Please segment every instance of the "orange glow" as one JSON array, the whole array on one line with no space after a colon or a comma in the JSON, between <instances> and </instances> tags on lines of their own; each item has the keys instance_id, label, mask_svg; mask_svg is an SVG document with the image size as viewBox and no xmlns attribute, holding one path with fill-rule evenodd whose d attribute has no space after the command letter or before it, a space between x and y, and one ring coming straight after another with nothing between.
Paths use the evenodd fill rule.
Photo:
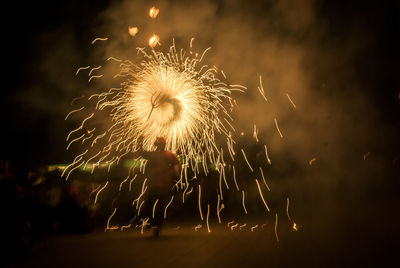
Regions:
<instances>
[{"instance_id":1,"label":"orange glow","mask_svg":"<svg viewBox=\"0 0 400 268\"><path fill-rule=\"evenodd\" d=\"M149 41L149 45L152 49L153 48L158 44L160 39L158 35L154 34L150 37Z\"/></svg>"},{"instance_id":2,"label":"orange glow","mask_svg":"<svg viewBox=\"0 0 400 268\"><path fill-rule=\"evenodd\" d=\"M309 165L312 165L313 163L314 162L318 159L315 157L313 158L309 161Z\"/></svg>"},{"instance_id":3,"label":"orange glow","mask_svg":"<svg viewBox=\"0 0 400 268\"><path fill-rule=\"evenodd\" d=\"M157 8L153 6L149 11L149 16L153 19L155 19L157 16L159 12L159 8L158 10Z\"/></svg>"},{"instance_id":4,"label":"orange glow","mask_svg":"<svg viewBox=\"0 0 400 268\"><path fill-rule=\"evenodd\" d=\"M129 26L128 30L130 35L133 37L138 33L138 28L137 27L133 27Z\"/></svg>"}]
</instances>

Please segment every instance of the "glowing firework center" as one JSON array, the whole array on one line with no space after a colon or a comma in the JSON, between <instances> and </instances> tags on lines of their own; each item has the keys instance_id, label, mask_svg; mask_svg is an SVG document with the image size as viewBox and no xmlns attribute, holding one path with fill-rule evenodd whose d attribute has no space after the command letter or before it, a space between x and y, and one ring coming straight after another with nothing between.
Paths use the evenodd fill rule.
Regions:
<instances>
[{"instance_id":1,"label":"glowing firework center","mask_svg":"<svg viewBox=\"0 0 400 268\"><path fill-rule=\"evenodd\" d=\"M131 137L126 138L142 137L143 141L142 147L146 150L152 150L155 139L159 136L165 137L167 144L167 149L178 152L187 158L192 159L196 156L212 152L214 148L219 148L215 145L214 132L225 133L228 137L228 131L219 119L220 112L228 116L222 102L230 98L230 89L216 78L216 70L202 67L197 71L196 66L202 59L178 57L173 45L167 55L153 50L153 54L149 55L142 51L146 59L142 61L140 67L134 66L135 72L123 68L122 73L128 72L132 82L123 84L125 95L116 106L122 107L118 113L114 115L113 120L123 123ZM209 153L209 159L214 162L213 155ZM137 144L139 148L142 144Z\"/></svg>"}]
</instances>

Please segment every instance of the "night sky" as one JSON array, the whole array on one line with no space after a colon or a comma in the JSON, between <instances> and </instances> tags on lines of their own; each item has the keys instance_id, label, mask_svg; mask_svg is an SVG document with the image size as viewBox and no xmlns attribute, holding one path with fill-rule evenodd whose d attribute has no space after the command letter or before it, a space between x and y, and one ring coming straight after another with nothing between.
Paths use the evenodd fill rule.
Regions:
<instances>
[{"instance_id":1,"label":"night sky","mask_svg":"<svg viewBox=\"0 0 400 268\"><path fill-rule=\"evenodd\" d=\"M301 166L298 181L290 180L282 189L299 196L301 192L304 216L310 218L310 225L329 228L339 223L344 237L371 235L371 244L382 243L387 248L393 247L388 241L400 219L398 215L400 166L400 98L399 67L400 3L396 1L298 1L235 1L162 1L160 6L172 8L167 20L174 21L160 30L166 46L173 36L186 44L192 33L201 48L214 47L209 60L224 67L232 82L248 85L257 92L258 75L262 74L267 92L271 85L271 96L279 96L278 89L290 90L299 107L297 116L281 106L284 101L276 103L275 111L280 117L288 144L278 144L274 126L270 128L268 110L252 109L260 104L258 93L250 93L250 97L242 97L243 113L238 118L238 123L243 129L252 128L252 121L246 125L246 118L255 118L254 122L264 127L265 140L270 140L277 159L284 159L278 164L281 174L294 173ZM23 5L15 1L2 10L10 16L2 16L2 62L4 66L1 108L3 130L1 158L14 161L18 167L32 169L50 164L71 162L74 152L65 152L65 136L77 122L65 122L64 117L70 109L70 100L83 94L86 81L75 76L77 67L88 65L97 57L108 52L125 55L121 50L129 40L126 29L136 23L137 13L127 16L130 4L146 12L153 2L135 1L103 1L56 1L52 3L32 2ZM93 50L90 41L99 36L110 36L112 47L101 51ZM317 155L316 169L305 172L309 160ZM199 21L184 23L189 17L173 15L181 14L186 7L193 19ZM160 16L169 13L169 9L160 9ZM362 156L370 152L367 164ZM324 215L324 221L319 223L320 215ZM317 184L309 178L319 179Z\"/></svg>"}]
</instances>

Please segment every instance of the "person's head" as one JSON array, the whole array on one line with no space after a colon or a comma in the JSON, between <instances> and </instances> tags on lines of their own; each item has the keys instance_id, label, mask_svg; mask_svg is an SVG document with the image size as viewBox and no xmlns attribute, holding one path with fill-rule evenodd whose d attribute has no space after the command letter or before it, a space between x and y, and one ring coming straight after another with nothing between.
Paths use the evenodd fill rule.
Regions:
<instances>
[{"instance_id":1,"label":"person's head","mask_svg":"<svg viewBox=\"0 0 400 268\"><path fill-rule=\"evenodd\" d=\"M155 145L157 149L155 150L160 151L164 151L165 149L166 144L166 140L162 137L157 137L155 143L154 141L154 145Z\"/></svg>"}]
</instances>

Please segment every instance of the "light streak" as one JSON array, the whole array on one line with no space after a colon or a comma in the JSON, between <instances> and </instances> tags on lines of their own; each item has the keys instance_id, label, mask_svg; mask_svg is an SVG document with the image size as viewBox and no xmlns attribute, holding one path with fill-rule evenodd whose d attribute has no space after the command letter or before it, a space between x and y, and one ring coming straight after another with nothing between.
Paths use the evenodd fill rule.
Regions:
<instances>
[{"instance_id":1,"label":"light streak","mask_svg":"<svg viewBox=\"0 0 400 268\"><path fill-rule=\"evenodd\" d=\"M75 75L79 75L77 74L82 70L88 69L91 67L89 66L85 66L87 67L82 67L78 68L75 74Z\"/></svg>"},{"instance_id":2,"label":"light streak","mask_svg":"<svg viewBox=\"0 0 400 268\"><path fill-rule=\"evenodd\" d=\"M133 27L129 26L128 29L129 34L133 37L137 34L139 30L138 29L137 27Z\"/></svg>"},{"instance_id":3,"label":"light streak","mask_svg":"<svg viewBox=\"0 0 400 268\"><path fill-rule=\"evenodd\" d=\"M254 180L256 181L260 196L268 212L270 211L270 210L264 199L264 197L263 197L261 189L257 179Z\"/></svg>"},{"instance_id":4,"label":"light streak","mask_svg":"<svg viewBox=\"0 0 400 268\"><path fill-rule=\"evenodd\" d=\"M296 109L296 106L290 97L289 94L286 93L286 95L288 98L293 107Z\"/></svg>"},{"instance_id":5,"label":"light streak","mask_svg":"<svg viewBox=\"0 0 400 268\"><path fill-rule=\"evenodd\" d=\"M266 144L265 146L264 144L265 152L267 159L268 163L271 165L271 161L268 155L268 152Z\"/></svg>"},{"instance_id":6,"label":"light streak","mask_svg":"<svg viewBox=\"0 0 400 268\"><path fill-rule=\"evenodd\" d=\"M260 75L259 80L260 86L258 88L259 91L261 95L262 95L266 102L268 101L265 95L264 89L262 83L262 78Z\"/></svg>"},{"instance_id":7,"label":"light streak","mask_svg":"<svg viewBox=\"0 0 400 268\"><path fill-rule=\"evenodd\" d=\"M251 231L252 233L254 229L258 228L258 225L253 226L251 227Z\"/></svg>"},{"instance_id":8,"label":"light streak","mask_svg":"<svg viewBox=\"0 0 400 268\"><path fill-rule=\"evenodd\" d=\"M93 193L97 191L101 186L101 183L100 185L91 191L88 197L88 199L89 201Z\"/></svg>"},{"instance_id":9,"label":"light streak","mask_svg":"<svg viewBox=\"0 0 400 268\"><path fill-rule=\"evenodd\" d=\"M258 135L258 131L256 126L254 123L253 139L254 137L257 143L259 142Z\"/></svg>"},{"instance_id":10,"label":"light streak","mask_svg":"<svg viewBox=\"0 0 400 268\"><path fill-rule=\"evenodd\" d=\"M95 197L95 199L94 204L98 203L97 202L98 197L100 193L100 192L104 190L108 184L108 180L105 185L98 191Z\"/></svg>"},{"instance_id":11,"label":"light streak","mask_svg":"<svg viewBox=\"0 0 400 268\"><path fill-rule=\"evenodd\" d=\"M84 125L85 122L94 116L94 113L92 113L92 114L84 119L79 127L71 131L68 135L66 140L67 142L72 134L73 133L82 129Z\"/></svg>"},{"instance_id":12,"label":"light streak","mask_svg":"<svg viewBox=\"0 0 400 268\"><path fill-rule=\"evenodd\" d=\"M221 73L226 80L226 76L223 70L221 70Z\"/></svg>"},{"instance_id":13,"label":"light streak","mask_svg":"<svg viewBox=\"0 0 400 268\"><path fill-rule=\"evenodd\" d=\"M233 177L237 191L239 191L239 188L237 183L236 176L235 166L231 167L233 168Z\"/></svg>"},{"instance_id":14,"label":"light streak","mask_svg":"<svg viewBox=\"0 0 400 268\"><path fill-rule=\"evenodd\" d=\"M276 118L274 118L275 123L276 127L277 130L281 138L283 138L283 136L279 128L278 123Z\"/></svg>"},{"instance_id":15,"label":"light streak","mask_svg":"<svg viewBox=\"0 0 400 268\"><path fill-rule=\"evenodd\" d=\"M156 206L159 200L160 199L157 199L154 204L153 206L152 217L154 220L155 216L155 212Z\"/></svg>"},{"instance_id":16,"label":"light streak","mask_svg":"<svg viewBox=\"0 0 400 268\"><path fill-rule=\"evenodd\" d=\"M235 227L236 228L238 225L238 223L235 224L230 227L231 231L233 231Z\"/></svg>"},{"instance_id":17,"label":"light streak","mask_svg":"<svg viewBox=\"0 0 400 268\"><path fill-rule=\"evenodd\" d=\"M142 220L141 230L141 234L143 235L143 231L146 226L150 224L148 224L149 218L146 218Z\"/></svg>"},{"instance_id":18,"label":"light streak","mask_svg":"<svg viewBox=\"0 0 400 268\"><path fill-rule=\"evenodd\" d=\"M169 202L166 206L164 210L164 219L166 219L167 214L167 210L168 208L171 204L174 198L174 196L172 196Z\"/></svg>"},{"instance_id":19,"label":"light streak","mask_svg":"<svg viewBox=\"0 0 400 268\"><path fill-rule=\"evenodd\" d=\"M197 229L202 228L202 226L203 225L199 224L198 225L194 227L195 232L197 232Z\"/></svg>"},{"instance_id":20,"label":"light streak","mask_svg":"<svg viewBox=\"0 0 400 268\"><path fill-rule=\"evenodd\" d=\"M153 6L149 11L149 16L153 19L155 19L157 16L159 12L159 9Z\"/></svg>"},{"instance_id":21,"label":"light streak","mask_svg":"<svg viewBox=\"0 0 400 268\"><path fill-rule=\"evenodd\" d=\"M245 204L245 194L243 190L242 191L242 202L243 208L245 212L246 216L247 214L247 210Z\"/></svg>"},{"instance_id":22,"label":"light streak","mask_svg":"<svg viewBox=\"0 0 400 268\"><path fill-rule=\"evenodd\" d=\"M77 141L81 139L86 135L84 134L81 135L81 136L72 140L71 141L68 145L66 149L67 150L68 150L72 143Z\"/></svg>"},{"instance_id":23,"label":"light streak","mask_svg":"<svg viewBox=\"0 0 400 268\"><path fill-rule=\"evenodd\" d=\"M279 241L278 232L277 228L278 220L278 215L279 214L275 213L275 229L274 227L275 231L275 236L278 243Z\"/></svg>"},{"instance_id":24,"label":"light streak","mask_svg":"<svg viewBox=\"0 0 400 268\"><path fill-rule=\"evenodd\" d=\"M100 78L104 76L102 75L95 75L91 76L88 80L89 83L93 78Z\"/></svg>"},{"instance_id":25,"label":"light streak","mask_svg":"<svg viewBox=\"0 0 400 268\"><path fill-rule=\"evenodd\" d=\"M106 60L108 61L113 60L118 62L122 62L123 61L114 57L110 57Z\"/></svg>"},{"instance_id":26,"label":"light streak","mask_svg":"<svg viewBox=\"0 0 400 268\"><path fill-rule=\"evenodd\" d=\"M140 199L144 194L147 188L146 184L145 186L147 179L146 177L142 185L141 193L138 198L133 201L132 206L136 201L137 203L136 207L137 206L138 208L138 203Z\"/></svg>"},{"instance_id":27,"label":"light streak","mask_svg":"<svg viewBox=\"0 0 400 268\"><path fill-rule=\"evenodd\" d=\"M294 221L293 223L292 230L297 231L298 231L298 227L296 223Z\"/></svg>"},{"instance_id":28,"label":"light streak","mask_svg":"<svg viewBox=\"0 0 400 268\"><path fill-rule=\"evenodd\" d=\"M122 230L127 229L131 227L132 226L131 222L129 225L125 225L121 226L121 231L124 231Z\"/></svg>"},{"instance_id":29,"label":"light streak","mask_svg":"<svg viewBox=\"0 0 400 268\"><path fill-rule=\"evenodd\" d=\"M207 205L207 216L206 220L207 224L207 229L210 234L211 230L210 232L209 222L209 217L210 207L208 203Z\"/></svg>"},{"instance_id":30,"label":"light streak","mask_svg":"<svg viewBox=\"0 0 400 268\"><path fill-rule=\"evenodd\" d=\"M291 220L291 218L289 214L289 198L287 197L286 212L287 216L289 220L290 222Z\"/></svg>"},{"instance_id":31,"label":"light streak","mask_svg":"<svg viewBox=\"0 0 400 268\"><path fill-rule=\"evenodd\" d=\"M315 156L314 158L312 158L309 162L310 167L317 159Z\"/></svg>"},{"instance_id":32,"label":"light streak","mask_svg":"<svg viewBox=\"0 0 400 268\"><path fill-rule=\"evenodd\" d=\"M252 173L253 171L253 169L248 160L243 149L241 149L243 155L245 160L251 171Z\"/></svg>"},{"instance_id":33,"label":"light streak","mask_svg":"<svg viewBox=\"0 0 400 268\"><path fill-rule=\"evenodd\" d=\"M270 189L265 179L262 168L260 167L259 167L262 177L263 181L265 186L267 187L268 191L270 191Z\"/></svg>"},{"instance_id":34,"label":"light streak","mask_svg":"<svg viewBox=\"0 0 400 268\"><path fill-rule=\"evenodd\" d=\"M198 204L200 216L202 221L203 221L203 217L201 205L201 185L198 185L199 190L198 193L199 191L198 198Z\"/></svg>"},{"instance_id":35,"label":"light streak","mask_svg":"<svg viewBox=\"0 0 400 268\"><path fill-rule=\"evenodd\" d=\"M367 160L366 159L370 154L370 152L367 152L367 153L363 155L363 160Z\"/></svg>"},{"instance_id":36,"label":"light streak","mask_svg":"<svg viewBox=\"0 0 400 268\"><path fill-rule=\"evenodd\" d=\"M110 216L107 221L107 228L106 226L105 231L109 230L111 228L109 226L111 218L115 215L117 208L114 208L114 210L112 214Z\"/></svg>"},{"instance_id":37,"label":"light streak","mask_svg":"<svg viewBox=\"0 0 400 268\"><path fill-rule=\"evenodd\" d=\"M174 227L173 230L178 230L182 227L178 226L176 227Z\"/></svg>"},{"instance_id":38,"label":"light streak","mask_svg":"<svg viewBox=\"0 0 400 268\"><path fill-rule=\"evenodd\" d=\"M100 66L95 67L91 69L88 75L89 76L91 76L92 72L101 68L102 68L101 64Z\"/></svg>"},{"instance_id":39,"label":"light streak","mask_svg":"<svg viewBox=\"0 0 400 268\"><path fill-rule=\"evenodd\" d=\"M106 41L109 39L107 38L96 38L90 43L93 44L97 41Z\"/></svg>"},{"instance_id":40,"label":"light streak","mask_svg":"<svg viewBox=\"0 0 400 268\"><path fill-rule=\"evenodd\" d=\"M227 227L228 227L235 222L234 221L233 219L232 221L231 221L227 223Z\"/></svg>"},{"instance_id":41,"label":"light streak","mask_svg":"<svg viewBox=\"0 0 400 268\"><path fill-rule=\"evenodd\" d=\"M265 226L266 227L267 224L262 224L261 227L263 230Z\"/></svg>"},{"instance_id":42,"label":"light streak","mask_svg":"<svg viewBox=\"0 0 400 268\"><path fill-rule=\"evenodd\" d=\"M137 214L139 217L141 209L145 201L146 200L142 200L142 202L141 202L137 211Z\"/></svg>"},{"instance_id":43,"label":"light streak","mask_svg":"<svg viewBox=\"0 0 400 268\"><path fill-rule=\"evenodd\" d=\"M218 195L217 204L217 216L219 223L220 224L221 224L220 213L219 207L220 205L220 196L218 193L217 197Z\"/></svg>"},{"instance_id":44,"label":"light streak","mask_svg":"<svg viewBox=\"0 0 400 268\"><path fill-rule=\"evenodd\" d=\"M247 223L243 224L239 226L239 230L240 230L248 224L245 224Z\"/></svg>"}]
</instances>

